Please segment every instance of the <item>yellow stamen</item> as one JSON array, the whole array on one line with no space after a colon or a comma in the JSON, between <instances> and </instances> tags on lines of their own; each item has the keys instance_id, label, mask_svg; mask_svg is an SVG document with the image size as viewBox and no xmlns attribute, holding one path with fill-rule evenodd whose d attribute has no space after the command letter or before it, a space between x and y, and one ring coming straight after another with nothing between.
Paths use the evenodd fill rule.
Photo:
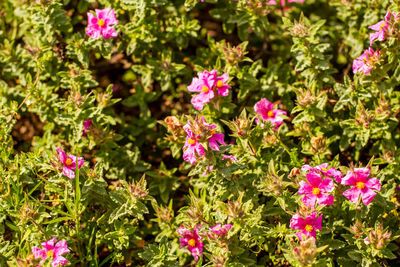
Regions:
<instances>
[{"instance_id":1,"label":"yellow stamen","mask_svg":"<svg viewBox=\"0 0 400 267\"><path fill-rule=\"evenodd\" d=\"M202 88L202 92L207 93L209 92L209 88L207 86L203 86Z\"/></svg>"},{"instance_id":2,"label":"yellow stamen","mask_svg":"<svg viewBox=\"0 0 400 267\"><path fill-rule=\"evenodd\" d=\"M105 21L103 19L99 19L98 21L98 25L101 27L103 27L105 25Z\"/></svg>"},{"instance_id":3,"label":"yellow stamen","mask_svg":"<svg viewBox=\"0 0 400 267\"><path fill-rule=\"evenodd\" d=\"M216 86L219 88L222 88L220 87L224 86L223 82L220 80L218 81Z\"/></svg>"},{"instance_id":4,"label":"yellow stamen","mask_svg":"<svg viewBox=\"0 0 400 267\"><path fill-rule=\"evenodd\" d=\"M380 30L384 29L382 28L386 26L386 23L384 21L379 28Z\"/></svg>"},{"instance_id":5,"label":"yellow stamen","mask_svg":"<svg viewBox=\"0 0 400 267\"><path fill-rule=\"evenodd\" d=\"M321 194L320 193L320 189L318 188L313 188L312 190L312 194L317 195Z\"/></svg>"},{"instance_id":6,"label":"yellow stamen","mask_svg":"<svg viewBox=\"0 0 400 267\"><path fill-rule=\"evenodd\" d=\"M52 257L54 254L52 250L50 250L47 252L46 253L48 257Z\"/></svg>"},{"instance_id":7,"label":"yellow stamen","mask_svg":"<svg viewBox=\"0 0 400 267\"><path fill-rule=\"evenodd\" d=\"M192 247L194 247L196 244L196 240L195 239L191 239L188 241L188 245Z\"/></svg>"},{"instance_id":8,"label":"yellow stamen","mask_svg":"<svg viewBox=\"0 0 400 267\"><path fill-rule=\"evenodd\" d=\"M274 114L273 110L271 110L267 112L267 117L273 117L274 115Z\"/></svg>"},{"instance_id":9,"label":"yellow stamen","mask_svg":"<svg viewBox=\"0 0 400 267\"><path fill-rule=\"evenodd\" d=\"M73 162L71 158L67 158L65 162L66 165L68 166L72 165Z\"/></svg>"},{"instance_id":10,"label":"yellow stamen","mask_svg":"<svg viewBox=\"0 0 400 267\"><path fill-rule=\"evenodd\" d=\"M194 139L189 138L188 141L188 143L192 145L196 143L196 140Z\"/></svg>"},{"instance_id":11,"label":"yellow stamen","mask_svg":"<svg viewBox=\"0 0 400 267\"><path fill-rule=\"evenodd\" d=\"M327 170L327 168L321 168L322 171L326 172Z\"/></svg>"},{"instance_id":12,"label":"yellow stamen","mask_svg":"<svg viewBox=\"0 0 400 267\"><path fill-rule=\"evenodd\" d=\"M309 225L306 225L305 228L306 231L311 232L313 230L313 226Z\"/></svg>"},{"instance_id":13,"label":"yellow stamen","mask_svg":"<svg viewBox=\"0 0 400 267\"><path fill-rule=\"evenodd\" d=\"M356 186L357 186L358 189L362 189L365 188L365 184L362 182L357 182Z\"/></svg>"}]
</instances>

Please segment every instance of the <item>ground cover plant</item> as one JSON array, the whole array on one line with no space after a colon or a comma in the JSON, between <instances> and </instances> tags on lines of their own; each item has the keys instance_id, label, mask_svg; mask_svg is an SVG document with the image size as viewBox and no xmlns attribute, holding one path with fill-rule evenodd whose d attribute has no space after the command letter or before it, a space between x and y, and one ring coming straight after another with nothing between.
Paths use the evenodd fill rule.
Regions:
<instances>
[{"instance_id":1,"label":"ground cover plant","mask_svg":"<svg viewBox=\"0 0 400 267\"><path fill-rule=\"evenodd\" d=\"M400 262L399 222L400 189L399 183L400 109L400 2L385 0L280 0L175 0L2 0L0 6L0 266L342 266L397 266Z\"/></svg>"}]
</instances>

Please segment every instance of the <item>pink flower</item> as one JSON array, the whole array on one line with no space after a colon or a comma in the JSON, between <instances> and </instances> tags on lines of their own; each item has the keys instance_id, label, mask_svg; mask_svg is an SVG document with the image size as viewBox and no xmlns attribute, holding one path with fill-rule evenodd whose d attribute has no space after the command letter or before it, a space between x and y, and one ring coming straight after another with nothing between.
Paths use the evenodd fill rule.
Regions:
<instances>
[{"instance_id":1,"label":"pink flower","mask_svg":"<svg viewBox=\"0 0 400 267\"><path fill-rule=\"evenodd\" d=\"M275 130L282 124L284 119L279 115L287 115L286 111L285 111L278 109L274 109L273 104L266 99L264 98L258 102L254 105L254 109L257 114L262 117L263 121L269 121L274 128ZM256 124L259 124L259 120L260 119L256 118ZM260 125L263 126L263 124Z\"/></svg>"},{"instance_id":2,"label":"pink flower","mask_svg":"<svg viewBox=\"0 0 400 267\"><path fill-rule=\"evenodd\" d=\"M300 195L304 195L302 200L305 205L308 206L314 207L316 200L319 205L332 205L334 200L334 196L327 194L329 192L333 192L334 186L332 179L328 178L322 180L320 174L313 172L309 172L306 176L309 183L304 181L300 181L300 187L298 193Z\"/></svg>"},{"instance_id":3,"label":"pink flower","mask_svg":"<svg viewBox=\"0 0 400 267\"><path fill-rule=\"evenodd\" d=\"M184 125L184 129L187 134L187 135L183 149L184 150L183 157L184 160L192 164L196 163L196 151L198 156L204 156L205 154L204 148L198 141L191 130L189 124Z\"/></svg>"},{"instance_id":4,"label":"pink flower","mask_svg":"<svg viewBox=\"0 0 400 267\"><path fill-rule=\"evenodd\" d=\"M60 256L71 251L68 248L66 240L62 240L56 243L56 237L53 238L43 243L42 244L43 250L38 247L32 247L32 252L35 258L36 259L41 258L42 260L40 262L38 266L41 266L46 259L48 257L52 257L52 266L55 267L60 265L64 266L68 261L64 257Z\"/></svg>"},{"instance_id":5,"label":"pink flower","mask_svg":"<svg viewBox=\"0 0 400 267\"><path fill-rule=\"evenodd\" d=\"M226 72L221 76L217 76L217 70L213 70L209 72L205 71L198 73L198 77L193 78L191 84L187 87L190 92L200 93L196 95L190 100L192 104L197 110L201 110L204 108L204 104L209 103L215 96L217 94L221 96L226 96L229 94L229 90L230 86L225 83L229 80L229 76Z\"/></svg>"},{"instance_id":6,"label":"pink flower","mask_svg":"<svg viewBox=\"0 0 400 267\"><path fill-rule=\"evenodd\" d=\"M177 230L177 234L183 236L179 238L180 244L180 248L186 247L187 246L189 251L190 251L196 262L197 260L198 262L199 256L202 256L204 244L199 240L203 239L199 234L199 226L196 227L191 231L182 226Z\"/></svg>"},{"instance_id":7,"label":"pink flower","mask_svg":"<svg viewBox=\"0 0 400 267\"><path fill-rule=\"evenodd\" d=\"M118 24L116 16L113 9L109 8L104 9L95 9L96 16L89 12L87 13L88 19L88 25L86 30L86 34L91 37L97 39L101 35L105 39L112 37L116 37L118 34L115 29L109 26Z\"/></svg>"},{"instance_id":8,"label":"pink flower","mask_svg":"<svg viewBox=\"0 0 400 267\"><path fill-rule=\"evenodd\" d=\"M375 64L379 61L380 57L379 51L374 51L372 47L370 47L370 48L364 51L362 55L357 58L353 61L353 73L363 72L367 76L373 68Z\"/></svg>"},{"instance_id":9,"label":"pink flower","mask_svg":"<svg viewBox=\"0 0 400 267\"><path fill-rule=\"evenodd\" d=\"M218 235L226 235L226 234L232 227L232 225L230 224L226 224L222 226L222 225L223 224L219 223L215 226L210 228L209 230L214 233Z\"/></svg>"},{"instance_id":10,"label":"pink flower","mask_svg":"<svg viewBox=\"0 0 400 267\"><path fill-rule=\"evenodd\" d=\"M360 194L363 202L366 206L372 201L376 194L373 190L381 191L381 185L378 179L374 177L369 179L368 178L370 174L370 168L355 168L354 171L348 171L342 181L342 184L347 185L353 186L353 187L343 192L343 195L355 204L358 202Z\"/></svg>"},{"instance_id":11,"label":"pink flower","mask_svg":"<svg viewBox=\"0 0 400 267\"><path fill-rule=\"evenodd\" d=\"M320 230L321 229L322 219L322 213L317 219L317 212L314 212L314 213L306 217L305 219L301 217L297 214L294 215L290 221L290 228L298 230L303 230L301 231L296 233L300 240L302 240L302 234L306 236L307 237L311 236L315 238L316 238L316 229Z\"/></svg>"},{"instance_id":12,"label":"pink flower","mask_svg":"<svg viewBox=\"0 0 400 267\"><path fill-rule=\"evenodd\" d=\"M82 135L83 137L87 136L87 132L85 132L89 130L92 123L92 120L87 120L89 121L85 121L83 122L84 126L84 130L82 131Z\"/></svg>"},{"instance_id":13,"label":"pink flower","mask_svg":"<svg viewBox=\"0 0 400 267\"><path fill-rule=\"evenodd\" d=\"M385 40L385 36L388 32L391 23L391 19L392 15L389 10L385 16L384 20L380 21L377 23L367 28L374 30L376 32L370 34L370 45L371 47L373 42L376 38L377 39L380 41L381 41ZM396 19L397 18L396 13L393 13L393 17Z\"/></svg>"},{"instance_id":14,"label":"pink flower","mask_svg":"<svg viewBox=\"0 0 400 267\"><path fill-rule=\"evenodd\" d=\"M206 123L205 118L201 116L201 119L195 122L196 124L200 123L202 125L198 125L195 127L197 131L204 131L196 134L192 131L192 123L189 121L185 124L183 128L187 134L186 140L183 149L184 150L183 157L184 160L193 164L196 162L196 151L199 156L205 156L204 146L198 141L207 141L205 140L199 140L205 138L201 136L205 136L206 139L208 139L209 148L215 151L219 151L219 147L218 143L222 145L226 145L224 141L224 134L220 133L215 133L215 129L218 127L214 124L210 124ZM201 130L200 130L196 127L201 127Z\"/></svg>"},{"instance_id":15,"label":"pink flower","mask_svg":"<svg viewBox=\"0 0 400 267\"><path fill-rule=\"evenodd\" d=\"M76 163L78 159L78 169L79 167L80 169L84 162L83 157L77 157L73 155L69 155L67 156L64 151L59 148L57 148L58 156L59 159L64 166L63 169L63 175L71 179L74 179L75 177Z\"/></svg>"},{"instance_id":16,"label":"pink flower","mask_svg":"<svg viewBox=\"0 0 400 267\"><path fill-rule=\"evenodd\" d=\"M324 163L315 167L311 167L310 165L304 165L302 166L302 170L308 172L314 172L319 173L325 176L325 177L329 177L334 178L337 183L341 183L341 182L343 175L341 171L336 169L332 167L328 169L328 163Z\"/></svg>"}]
</instances>

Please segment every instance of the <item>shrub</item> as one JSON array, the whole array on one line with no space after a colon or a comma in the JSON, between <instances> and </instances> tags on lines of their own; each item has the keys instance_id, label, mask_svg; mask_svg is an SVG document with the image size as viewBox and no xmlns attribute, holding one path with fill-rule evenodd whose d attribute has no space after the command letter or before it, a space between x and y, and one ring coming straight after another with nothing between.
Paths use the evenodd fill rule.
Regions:
<instances>
[{"instance_id":1,"label":"shrub","mask_svg":"<svg viewBox=\"0 0 400 267\"><path fill-rule=\"evenodd\" d=\"M396 150L399 144L400 76L400 3L394 1L300 0L279 1L259 0L185 0L37 0L33 1L5 0L0 2L0 242L0 266L68 265L73 266L343 266L393 266L399 263L399 157Z\"/></svg>"}]
</instances>

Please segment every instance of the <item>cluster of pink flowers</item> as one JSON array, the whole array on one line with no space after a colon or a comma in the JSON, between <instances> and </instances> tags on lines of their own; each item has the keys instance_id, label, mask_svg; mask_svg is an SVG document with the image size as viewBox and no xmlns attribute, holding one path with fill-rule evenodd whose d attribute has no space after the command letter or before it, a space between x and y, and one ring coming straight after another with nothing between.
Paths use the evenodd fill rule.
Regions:
<instances>
[{"instance_id":1,"label":"cluster of pink flowers","mask_svg":"<svg viewBox=\"0 0 400 267\"><path fill-rule=\"evenodd\" d=\"M216 133L217 126L214 124L210 124L206 123L205 118L201 117L200 119L196 119L193 123L189 120L184 126L183 128L187 135L183 149L184 150L183 157L184 160L193 164L196 162L196 154L199 156L205 156L205 150L203 144L208 143L209 148L215 151L219 151L219 147L218 143L222 145L226 145L224 141L224 134L220 133Z\"/></svg>"},{"instance_id":2,"label":"cluster of pink flowers","mask_svg":"<svg viewBox=\"0 0 400 267\"><path fill-rule=\"evenodd\" d=\"M381 187L379 180L375 177L369 178L370 172L370 168L356 168L353 170L349 170L344 177L340 170L338 170L332 167L328 169L328 163L325 163L312 168L310 165L303 165L302 170L306 172L306 177L307 181L300 181L300 187L298 191L298 195L305 195L302 199L303 204L314 210L316 204L323 206L332 205L334 202L334 196L328 193L332 193L335 187L333 180L340 184L352 186L349 190L344 191L343 195L353 203L357 204L361 196L362 202L366 205L370 204L376 193L372 190L380 191ZM295 234L302 240L302 235L316 237L316 233L315 229L321 229L322 215L318 216L318 213L315 211L310 215L303 217L296 213L289 222L292 229L301 230Z\"/></svg>"},{"instance_id":3,"label":"cluster of pink flowers","mask_svg":"<svg viewBox=\"0 0 400 267\"><path fill-rule=\"evenodd\" d=\"M227 83L229 76L226 72L220 76L217 75L217 70L213 70L209 72L205 70L205 71L198 73L198 77L193 78L192 82L187 88L189 92L200 93L196 95L190 100L192 104L197 110L201 110L204 108L204 104L209 103L213 99L214 99L216 95L223 96L228 96L230 87Z\"/></svg>"},{"instance_id":4,"label":"cluster of pink flowers","mask_svg":"<svg viewBox=\"0 0 400 267\"><path fill-rule=\"evenodd\" d=\"M275 130L279 128L279 126L283 124L283 120L285 120L280 116L283 115L287 116L287 112L279 109L274 109L274 107L272 103L267 100L267 99L263 98L263 99L257 102L254 106L254 110L262 119L264 123L261 123L262 128L263 127L265 122L270 122L272 127L273 126ZM256 124L260 123L260 119L256 118Z\"/></svg>"},{"instance_id":5,"label":"cluster of pink flowers","mask_svg":"<svg viewBox=\"0 0 400 267\"><path fill-rule=\"evenodd\" d=\"M399 19L399 15L393 12L388 11L384 18L384 19L373 25L368 27L368 28L376 32L370 34L370 47L363 52L362 55L357 58L353 61L353 73L363 72L366 75L368 75L374 67L380 60L380 54L379 49L375 51L372 47L374 41L376 40L380 41L384 41L388 35L392 34L392 27L393 23Z\"/></svg>"},{"instance_id":6,"label":"cluster of pink flowers","mask_svg":"<svg viewBox=\"0 0 400 267\"><path fill-rule=\"evenodd\" d=\"M66 153L60 148L57 148L57 152L59 161L60 161L63 166L62 173L67 177L71 179L75 179L75 173L76 167L81 168L82 164L83 166L84 161L83 157L77 157L73 155L69 154L67 157Z\"/></svg>"},{"instance_id":7,"label":"cluster of pink flowers","mask_svg":"<svg viewBox=\"0 0 400 267\"><path fill-rule=\"evenodd\" d=\"M32 252L36 260L37 259L41 259L41 260L38 266L41 266L48 257L52 257L52 266L55 267L62 265L62 266L66 265L68 261L62 256L60 256L71 251L68 248L67 243L64 239L56 243L57 239L56 237L53 238L41 244L43 248L44 249L42 249L38 247L32 247Z\"/></svg>"},{"instance_id":8,"label":"cluster of pink flowers","mask_svg":"<svg viewBox=\"0 0 400 267\"><path fill-rule=\"evenodd\" d=\"M213 227L209 228L208 232L202 234L200 233L201 225L198 225L191 230L188 229L182 226L176 232L181 236L179 239L181 248L187 247L190 252L196 261L202 256L203 252L204 244L202 240L205 238L200 235L208 236L211 237L212 235L221 236L225 236L230 229L232 228L232 224L227 224L223 225L219 223Z\"/></svg>"}]
</instances>

